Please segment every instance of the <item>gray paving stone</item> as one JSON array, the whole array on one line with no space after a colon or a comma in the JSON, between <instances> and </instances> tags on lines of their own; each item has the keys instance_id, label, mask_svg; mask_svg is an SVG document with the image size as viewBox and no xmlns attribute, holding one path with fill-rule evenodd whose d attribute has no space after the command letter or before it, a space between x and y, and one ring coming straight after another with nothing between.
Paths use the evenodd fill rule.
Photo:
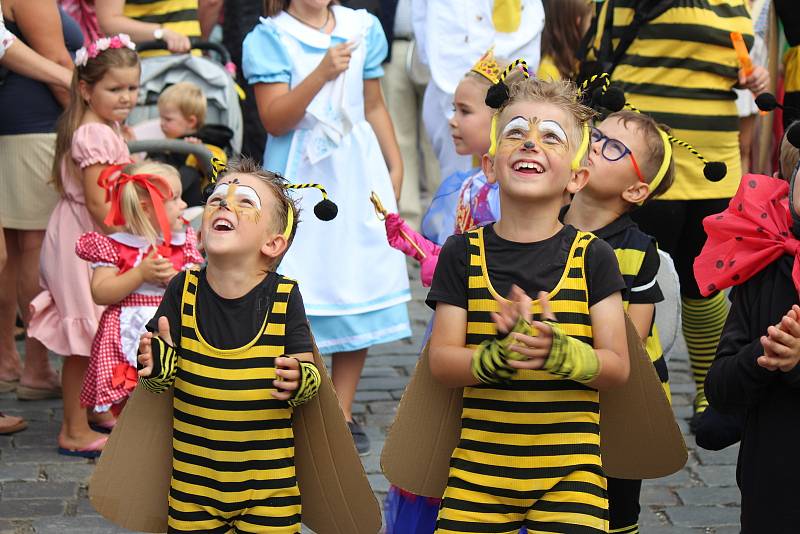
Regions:
<instances>
[{"instance_id":1,"label":"gray paving stone","mask_svg":"<svg viewBox=\"0 0 800 534\"><path fill-rule=\"evenodd\" d=\"M666 486L650 484L643 484L640 496L640 504L645 505L672 506L679 504L678 498L672 490Z\"/></svg>"},{"instance_id":2,"label":"gray paving stone","mask_svg":"<svg viewBox=\"0 0 800 534\"><path fill-rule=\"evenodd\" d=\"M373 377L362 379L359 384L359 389L367 391L373 390L382 391L404 389L409 379L408 377Z\"/></svg>"},{"instance_id":3,"label":"gray paving stone","mask_svg":"<svg viewBox=\"0 0 800 534\"><path fill-rule=\"evenodd\" d=\"M719 505L733 505L738 506L741 498L740 493L737 487L716 487L712 488L702 487L693 487L691 488L680 488L676 490L683 504L688 505L702 506Z\"/></svg>"},{"instance_id":4,"label":"gray paving stone","mask_svg":"<svg viewBox=\"0 0 800 534\"><path fill-rule=\"evenodd\" d=\"M57 499L22 499L16 500L0 501L0 518L20 518L25 519L34 518L42 516L58 516L63 514L65 510L65 502Z\"/></svg>"},{"instance_id":5,"label":"gray paving stone","mask_svg":"<svg viewBox=\"0 0 800 534\"><path fill-rule=\"evenodd\" d=\"M25 463L52 463L65 462L85 463L88 461L84 458L59 455L54 444L52 447L42 448L6 449L0 450L0 459L4 463L12 464Z\"/></svg>"},{"instance_id":6,"label":"gray paving stone","mask_svg":"<svg viewBox=\"0 0 800 534\"><path fill-rule=\"evenodd\" d=\"M78 516L72 517L41 518L33 523L36 534L117 534L130 533L131 531L119 528L110 523L100 516Z\"/></svg>"},{"instance_id":7,"label":"gray paving stone","mask_svg":"<svg viewBox=\"0 0 800 534\"><path fill-rule=\"evenodd\" d=\"M80 483L87 483L94 469L94 464L86 463L69 463L65 464L47 464L40 466L47 480L54 481L77 481Z\"/></svg>"},{"instance_id":8,"label":"gray paving stone","mask_svg":"<svg viewBox=\"0 0 800 534\"><path fill-rule=\"evenodd\" d=\"M391 400L393 395L388 391L366 391L360 390L356 392L355 399L356 402L370 403L374 401Z\"/></svg>"},{"instance_id":9,"label":"gray paving stone","mask_svg":"<svg viewBox=\"0 0 800 534\"><path fill-rule=\"evenodd\" d=\"M67 499L76 497L78 486L77 482L21 482L7 482L2 484L2 497L3 501L7 501L15 499Z\"/></svg>"},{"instance_id":10,"label":"gray paving stone","mask_svg":"<svg viewBox=\"0 0 800 534\"><path fill-rule=\"evenodd\" d=\"M396 412L398 403L394 401L381 401L373 402L369 404L369 409L370 413L375 414L389 414L393 416Z\"/></svg>"},{"instance_id":11,"label":"gray paving stone","mask_svg":"<svg viewBox=\"0 0 800 534\"><path fill-rule=\"evenodd\" d=\"M710 466L697 466L695 470L699 479L708 486L736 486L735 471L735 465L712 465Z\"/></svg>"},{"instance_id":12,"label":"gray paving stone","mask_svg":"<svg viewBox=\"0 0 800 534\"><path fill-rule=\"evenodd\" d=\"M34 482L39 480L40 476L40 470L38 466L34 464L11 464L13 465L0 464L0 482L21 481L25 481Z\"/></svg>"},{"instance_id":13,"label":"gray paving stone","mask_svg":"<svg viewBox=\"0 0 800 534\"><path fill-rule=\"evenodd\" d=\"M386 479L382 473L368 475L369 482L373 490L377 493L387 494L389 487L389 483Z\"/></svg>"},{"instance_id":14,"label":"gray paving stone","mask_svg":"<svg viewBox=\"0 0 800 534\"><path fill-rule=\"evenodd\" d=\"M720 451L710 451L699 448L696 449L695 453L700 463L704 465L736 465L738 459L739 445L735 444Z\"/></svg>"},{"instance_id":15,"label":"gray paving stone","mask_svg":"<svg viewBox=\"0 0 800 534\"><path fill-rule=\"evenodd\" d=\"M677 526L682 527L705 527L728 526L735 526L739 524L740 508L713 506L682 506L667 509L666 513L672 523Z\"/></svg>"}]
</instances>

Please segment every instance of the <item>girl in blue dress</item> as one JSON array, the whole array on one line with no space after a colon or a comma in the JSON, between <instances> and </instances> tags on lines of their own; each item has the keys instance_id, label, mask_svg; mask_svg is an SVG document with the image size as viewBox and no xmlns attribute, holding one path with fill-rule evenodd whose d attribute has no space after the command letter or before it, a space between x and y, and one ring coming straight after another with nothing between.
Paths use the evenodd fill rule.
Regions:
<instances>
[{"instance_id":1,"label":"girl in blue dress","mask_svg":"<svg viewBox=\"0 0 800 534\"><path fill-rule=\"evenodd\" d=\"M248 82L253 85L261 120L269 135L264 157L265 167L297 182L315 182L323 185L339 207L339 216L327 223L311 216L305 217L280 270L298 281L303 290L306 310L319 351L333 354L332 379L359 453L369 452L369 441L360 426L352 420L352 403L369 346L411 336L406 303L411 298L403 253L388 247L382 222L375 217L369 198L371 190L387 201L387 209L395 212L402 179L402 161L390 118L380 89L381 65L389 49L378 19L364 10L352 10L325 0L266 0L267 15L246 38L243 45L243 69ZM312 194L303 199L302 191L296 195L301 209L311 213L318 198Z\"/></svg>"}]
</instances>

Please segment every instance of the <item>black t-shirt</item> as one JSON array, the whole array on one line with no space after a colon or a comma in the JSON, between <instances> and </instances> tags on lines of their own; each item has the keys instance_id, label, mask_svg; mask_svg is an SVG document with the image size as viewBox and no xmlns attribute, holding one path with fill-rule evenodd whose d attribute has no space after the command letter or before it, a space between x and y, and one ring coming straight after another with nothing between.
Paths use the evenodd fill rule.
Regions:
<instances>
[{"instance_id":1,"label":"black t-shirt","mask_svg":"<svg viewBox=\"0 0 800 534\"><path fill-rule=\"evenodd\" d=\"M496 235L493 224L484 227L484 246L488 273L491 284L500 295L508 295L512 284L516 284L535 300L539 291L551 292L561 279L577 230L567 224L551 238L531 243L520 243L508 241ZM437 301L467 309L467 267L469 262L468 235L451 235L442 248L426 303L435 310ZM588 290L588 303L590 307L612 294L625 288L625 283L620 273L616 257L612 248L601 239L594 239L587 247L585 253L585 268Z\"/></svg>"},{"instance_id":2,"label":"black t-shirt","mask_svg":"<svg viewBox=\"0 0 800 534\"><path fill-rule=\"evenodd\" d=\"M592 232L598 237L604 240L614 249L624 249L630 247L630 240L649 240L643 259L638 271L631 281L631 285L627 290L629 304L653 304L663 301L664 297L657 280L657 276L660 266L660 258L655 239L641 231L631 217L627 214L624 214L617 219L604 227ZM561 219L567 211L566 207L562 212Z\"/></svg>"},{"instance_id":3,"label":"black t-shirt","mask_svg":"<svg viewBox=\"0 0 800 534\"><path fill-rule=\"evenodd\" d=\"M254 339L263 325L265 315L271 304L270 297L273 293L279 276L273 272L269 272L264 280L243 296L235 299L226 299L216 294L207 282L205 268L199 272L196 306L196 316L198 327L205 341L215 348L226 350L240 348ZM290 293L286 314L285 341L285 354L294 354L312 351L311 337L302 298L296 285ZM180 346L180 309L185 277L183 272L175 276L168 286L165 294L156 314L147 325L147 329L152 332L158 332L158 318L165 315L169 320L172 339L176 347Z\"/></svg>"}]
</instances>

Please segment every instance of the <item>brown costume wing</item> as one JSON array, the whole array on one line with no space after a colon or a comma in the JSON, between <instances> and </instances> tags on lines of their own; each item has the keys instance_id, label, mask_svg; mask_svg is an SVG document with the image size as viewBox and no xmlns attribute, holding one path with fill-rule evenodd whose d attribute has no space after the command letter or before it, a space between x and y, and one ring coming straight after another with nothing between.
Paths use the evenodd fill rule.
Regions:
<instances>
[{"instance_id":1,"label":"brown costume wing","mask_svg":"<svg viewBox=\"0 0 800 534\"><path fill-rule=\"evenodd\" d=\"M631 366L630 378L624 386L600 394L601 423L601 442L603 465L607 475L619 478L645 479L662 477L678 471L685 465L688 455L684 441L655 370L633 325L626 315L626 325ZM428 348L426 344L417 365L414 374L401 400L395 420L388 434L381 458L381 466L389 482L405 490L419 495L441 498L447 483L450 456L458 442L463 392L461 388L451 389L442 385L432 377L428 363Z\"/></svg>"},{"instance_id":2,"label":"brown costume wing","mask_svg":"<svg viewBox=\"0 0 800 534\"><path fill-rule=\"evenodd\" d=\"M381 526L380 509L355 448L323 361L315 347L314 356L322 381L319 395L294 411L293 426L295 437L296 473L302 497L302 521L319 534L376 534ZM90 481L89 496L91 503L99 513L114 524L134 531L162 533L167 531L168 497L172 457L172 390L157 395L139 387L131 395L105 447Z\"/></svg>"}]
</instances>

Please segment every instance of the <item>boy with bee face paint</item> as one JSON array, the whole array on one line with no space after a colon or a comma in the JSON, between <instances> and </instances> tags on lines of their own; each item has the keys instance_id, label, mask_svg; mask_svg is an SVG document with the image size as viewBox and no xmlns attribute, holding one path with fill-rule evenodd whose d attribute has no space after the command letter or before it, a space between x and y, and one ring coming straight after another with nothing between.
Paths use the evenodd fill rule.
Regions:
<instances>
[{"instance_id":1,"label":"boy with bee face paint","mask_svg":"<svg viewBox=\"0 0 800 534\"><path fill-rule=\"evenodd\" d=\"M448 481L438 519L437 533L497 532L517 533L523 525L531 532L574 533L608 532L608 504L600 454L599 391L625 383L629 368L621 290L625 287L612 248L591 234L558 222L564 192L575 193L586 184L588 174L584 165L589 139L588 121L592 111L578 103L576 88L567 82L545 82L528 78L506 86L502 78L488 93L486 103L498 110L493 120L490 150L481 163L489 181L499 183L501 215L497 223L449 238L442 249L427 303L436 309L429 351L431 374L446 387L464 387L460 440L452 455Z\"/></svg>"},{"instance_id":2,"label":"boy with bee face paint","mask_svg":"<svg viewBox=\"0 0 800 534\"><path fill-rule=\"evenodd\" d=\"M173 466L169 497L168 532L249 532L292 533L300 531L300 494L295 474L292 409L314 398L320 387L320 373L313 362L313 344L297 283L274 272L293 239L297 220L296 207L285 191L291 184L246 160L227 169L216 182L207 199L200 234L208 262L204 270L182 273L173 279L156 314L139 344L140 383L147 389L159 393L174 385L173 426ZM320 218L332 218L333 204L325 198L316 211Z\"/></svg>"}]
</instances>

